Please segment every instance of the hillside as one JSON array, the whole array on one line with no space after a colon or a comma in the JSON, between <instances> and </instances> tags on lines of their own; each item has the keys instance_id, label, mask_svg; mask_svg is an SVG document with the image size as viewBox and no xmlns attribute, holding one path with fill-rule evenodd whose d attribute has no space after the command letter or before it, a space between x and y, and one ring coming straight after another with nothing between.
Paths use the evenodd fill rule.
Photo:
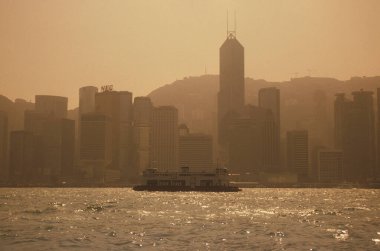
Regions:
<instances>
[{"instance_id":1,"label":"hillside","mask_svg":"<svg viewBox=\"0 0 380 251\"><path fill-rule=\"evenodd\" d=\"M336 93L342 92L346 93L347 97L351 99L351 92L362 89L376 92L376 88L380 88L380 76L375 77L356 77L346 81L342 81L331 78L318 78L312 77L294 78L289 81L279 82L268 82L264 80L255 80L251 78L246 78L246 103L257 105L258 95L258 90L261 88L274 86L280 89L281 97L281 121L282 135L285 135L286 130L297 129L309 129L312 140L329 145L331 144L333 125L333 104ZM156 106L163 105L175 105L179 111L179 116L180 122L186 123L192 131L209 133L215 135L216 129L216 113L217 95L219 83L218 75L205 75L197 77L190 77L182 79L161 87L151 92L149 95Z\"/></svg>"}]
</instances>

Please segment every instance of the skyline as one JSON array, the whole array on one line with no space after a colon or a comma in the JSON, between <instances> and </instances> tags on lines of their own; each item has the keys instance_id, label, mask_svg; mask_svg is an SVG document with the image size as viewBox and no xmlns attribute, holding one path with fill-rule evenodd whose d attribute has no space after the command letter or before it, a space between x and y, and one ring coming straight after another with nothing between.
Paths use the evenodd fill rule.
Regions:
<instances>
[{"instance_id":1,"label":"skyline","mask_svg":"<svg viewBox=\"0 0 380 251\"><path fill-rule=\"evenodd\" d=\"M0 250L80 249L91 250L294 250L378 250L380 243L378 224L380 217L380 21L380 0L161 0L0 0L0 219Z\"/></svg>"},{"instance_id":2,"label":"skyline","mask_svg":"<svg viewBox=\"0 0 380 251\"><path fill-rule=\"evenodd\" d=\"M380 70L376 60L380 57L380 36L375 33L380 27L376 14L380 9L380 1L366 1L366 5L351 1L345 1L345 5L340 5L338 1L305 1L301 3L294 1L278 4L274 1L209 1L201 4L197 1L176 2L167 0L164 5L150 1L122 2L115 1L105 4L100 1L63 2L59 1L46 2L38 1L32 4L25 1L13 2L3 0L0 4L0 49L3 56L0 61L0 93L12 99L19 98L33 100L35 94L57 95L69 97L69 109L78 106L78 90L81 86L114 84L116 90L129 90L137 96L146 95L156 88L187 76L202 76L207 68L207 74L218 74L218 47L226 36L226 11L230 9L230 27L233 26L233 13L237 12L237 37L245 46L246 51L245 68L246 76L271 81L286 81L298 71L298 76L308 75L348 79L352 76L372 76L380 74Z\"/></svg>"}]
</instances>

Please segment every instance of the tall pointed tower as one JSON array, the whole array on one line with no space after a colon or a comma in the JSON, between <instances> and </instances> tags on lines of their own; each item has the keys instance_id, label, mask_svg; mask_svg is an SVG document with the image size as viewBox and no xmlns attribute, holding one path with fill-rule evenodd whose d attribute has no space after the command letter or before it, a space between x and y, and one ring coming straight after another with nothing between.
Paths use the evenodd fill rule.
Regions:
<instances>
[{"instance_id":1,"label":"tall pointed tower","mask_svg":"<svg viewBox=\"0 0 380 251\"><path fill-rule=\"evenodd\" d=\"M244 48L236 38L236 31L227 31L227 38L220 48L220 85L218 95L218 142L222 145L225 143L228 123L228 118L242 115L245 103L244 99L245 95L244 70Z\"/></svg>"}]
</instances>

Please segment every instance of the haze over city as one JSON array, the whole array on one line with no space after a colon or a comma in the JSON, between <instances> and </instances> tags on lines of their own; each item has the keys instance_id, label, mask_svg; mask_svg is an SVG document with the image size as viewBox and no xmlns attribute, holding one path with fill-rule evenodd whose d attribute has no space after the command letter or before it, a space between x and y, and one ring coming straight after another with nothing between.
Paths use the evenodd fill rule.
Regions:
<instances>
[{"instance_id":1,"label":"haze over city","mask_svg":"<svg viewBox=\"0 0 380 251\"><path fill-rule=\"evenodd\" d=\"M78 250L378 250L380 243L380 47L380 2L372 0L360 1L293 0L217 1L146 1L54 0L48 1L2 0L0 7L0 250Z\"/></svg>"},{"instance_id":2,"label":"haze over city","mask_svg":"<svg viewBox=\"0 0 380 251\"><path fill-rule=\"evenodd\" d=\"M19 98L33 100L36 93L65 96L69 97L69 108L77 107L77 89L84 85L98 85L113 84L117 90L130 90L137 96L146 95L156 88L187 76L198 76L205 73L218 75L218 46L225 40L227 9L229 13L230 28L234 26L234 13L236 13L237 35L246 48L245 55L245 76L270 81L284 81L296 76L310 76L331 77L346 81L353 76L374 76L379 74L380 40L379 1L374 0L360 1L351 0L343 1L312 0L302 1L200 1L114 1L9 1L0 1L0 93L12 99Z\"/></svg>"}]
</instances>

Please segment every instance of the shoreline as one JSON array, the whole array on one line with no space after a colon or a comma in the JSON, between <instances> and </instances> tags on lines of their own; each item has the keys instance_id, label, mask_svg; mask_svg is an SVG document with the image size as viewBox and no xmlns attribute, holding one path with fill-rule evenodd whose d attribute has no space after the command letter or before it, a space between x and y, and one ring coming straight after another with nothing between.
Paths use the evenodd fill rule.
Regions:
<instances>
[{"instance_id":1,"label":"shoreline","mask_svg":"<svg viewBox=\"0 0 380 251\"><path fill-rule=\"evenodd\" d=\"M298 184L240 184L234 183L234 185L241 189L250 188L271 188L298 189L298 188L302 189L306 188L315 189L329 189L327 188L336 189L380 189L380 183L368 184L349 184L344 183L340 184L322 184L318 183ZM88 184L74 185L70 184L66 185L39 184L22 184L18 185L4 184L0 184L0 188L128 188L132 189L135 185L126 184Z\"/></svg>"}]
</instances>

